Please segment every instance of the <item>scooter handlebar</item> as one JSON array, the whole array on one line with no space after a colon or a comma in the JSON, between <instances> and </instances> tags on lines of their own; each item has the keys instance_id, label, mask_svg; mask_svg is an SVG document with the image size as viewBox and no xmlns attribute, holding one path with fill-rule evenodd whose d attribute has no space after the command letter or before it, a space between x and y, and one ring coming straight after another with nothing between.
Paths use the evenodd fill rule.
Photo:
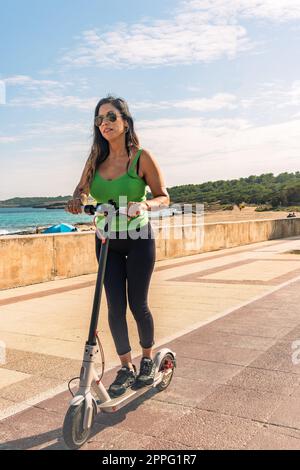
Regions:
<instances>
[{"instance_id":1,"label":"scooter handlebar","mask_svg":"<svg viewBox=\"0 0 300 470\"><path fill-rule=\"evenodd\" d=\"M83 205L81 206L84 211L86 214L95 216L102 215L108 215L111 211L115 214L122 214L127 215L127 207L124 207L116 208L112 211L112 207L114 207L110 204L99 204L95 206L93 205Z\"/></svg>"}]
</instances>

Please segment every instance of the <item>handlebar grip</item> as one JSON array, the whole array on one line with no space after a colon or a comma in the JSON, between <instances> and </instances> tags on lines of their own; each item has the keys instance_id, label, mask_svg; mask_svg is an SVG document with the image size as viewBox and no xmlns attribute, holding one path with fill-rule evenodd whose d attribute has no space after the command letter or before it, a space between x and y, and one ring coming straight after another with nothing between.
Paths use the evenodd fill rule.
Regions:
<instances>
[{"instance_id":1,"label":"handlebar grip","mask_svg":"<svg viewBox=\"0 0 300 470\"><path fill-rule=\"evenodd\" d=\"M82 205L81 207L86 214L89 215L94 215L97 213L101 214L106 215L107 211L107 208L105 208L105 204L100 204L96 206L92 205ZM127 207L120 207L115 210L115 214L120 214L127 215Z\"/></svg>"},{"instance_id":2,"label":"handlebar grip","mask_svg":"<svg viewBox=\"0 0 300 470\"><path fill-rule=\"evenodd\" d=\"M81 206L86 214L89 215L94 215L96 211L96 207L92 205L84 205L86 206Z\"/></svg>"},{"instance_id":3,"label":"handlebar grip","mask_svg":"<svg viewBox=\"0 0 300 470\"><path fill-rule=\"evenodd\" d=\"M120 207L118 211L119 214L127 215L127 207Z\"/></svg>"}]
</instances>

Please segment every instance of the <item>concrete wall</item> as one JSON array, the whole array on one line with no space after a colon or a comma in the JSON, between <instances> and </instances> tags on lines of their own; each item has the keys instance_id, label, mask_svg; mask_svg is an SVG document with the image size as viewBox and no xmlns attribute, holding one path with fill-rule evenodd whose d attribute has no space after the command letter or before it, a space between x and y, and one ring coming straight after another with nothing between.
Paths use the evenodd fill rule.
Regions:
<instances>
[{"instance_id":1,"label":"concrete wall","mask_svg":"<svg viewBox=\"0 0 300 470\"><path fill-rule=\"evenodd\" d=\"M78 232L78 233L7 236L0 237L0 289L4 289L71 277L97 272L97 262L95 254L95 232ZM192 224L186 227L179 225L155 228L156 246L157 254L155 259L160 260L206 252L273 239L283 238L300 235L300 218L290 219L244 221L225 223L213 223L201 225Z\"/></svg>"}]
</instances>

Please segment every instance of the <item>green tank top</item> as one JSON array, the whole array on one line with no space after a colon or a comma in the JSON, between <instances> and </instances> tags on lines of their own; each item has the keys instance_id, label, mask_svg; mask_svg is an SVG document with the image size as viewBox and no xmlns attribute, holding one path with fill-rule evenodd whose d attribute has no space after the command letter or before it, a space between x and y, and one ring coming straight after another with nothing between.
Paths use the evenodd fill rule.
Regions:
<instances>
[{"instance_id":1,"label":"green tank top","mask_svg":"<svg viewBox=\"0 0 300 470\"><path fill-rule=\"evenodd\" d=\"M129 201L141 202L146 200L146 182L136 173L136 165L143 149L139 149L126 173L118 177L111 180L108 180L101 177L97 169L90 188L90 195L99 203L107 203L111 200L115 201L118 207L126 207ZM142 227L148 223L148 211L143 211L140 215L128 220L126 215L122 214L113 217L112 220L111 231L119 231L134 230L138 227ZM107 221L106 216L97 216L96 220L96 224L99 229L103 230Z\"/></svg>"}]
</instances>

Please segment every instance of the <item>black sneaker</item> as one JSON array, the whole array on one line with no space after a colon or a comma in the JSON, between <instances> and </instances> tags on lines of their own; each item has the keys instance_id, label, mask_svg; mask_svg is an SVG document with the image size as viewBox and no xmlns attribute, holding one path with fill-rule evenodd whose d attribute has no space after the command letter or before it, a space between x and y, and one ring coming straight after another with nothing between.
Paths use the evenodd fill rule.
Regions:
<instances>
[{"instance_id":1,"label":"black sneaker","mask_svg":"<svg viewBox=\"0 0 300 470\"><path fill-rule=\"evenodd\" d=\"M138 389L148 385L150 385L154 382L155 370L155 364L152 359L144 357L143 357L141 361L139 374L136 379L134 386L131 388L136 389Z\"/></svg>"},{"instance_id":2,"label":"black sneaker","mask_svg":"<svg viewBox=\"0 0 300 470\"><path fill-rule=\"evenodd\" d=\"M133 366L134 370L133 370L126 366L124 366L117 372L117 376L113 383L109 386L108 392L111 398L115 398L125 393L127 389L128 388L135 382L136 378L136 369L134 365Z\"/></svg>"}]
</instances>

